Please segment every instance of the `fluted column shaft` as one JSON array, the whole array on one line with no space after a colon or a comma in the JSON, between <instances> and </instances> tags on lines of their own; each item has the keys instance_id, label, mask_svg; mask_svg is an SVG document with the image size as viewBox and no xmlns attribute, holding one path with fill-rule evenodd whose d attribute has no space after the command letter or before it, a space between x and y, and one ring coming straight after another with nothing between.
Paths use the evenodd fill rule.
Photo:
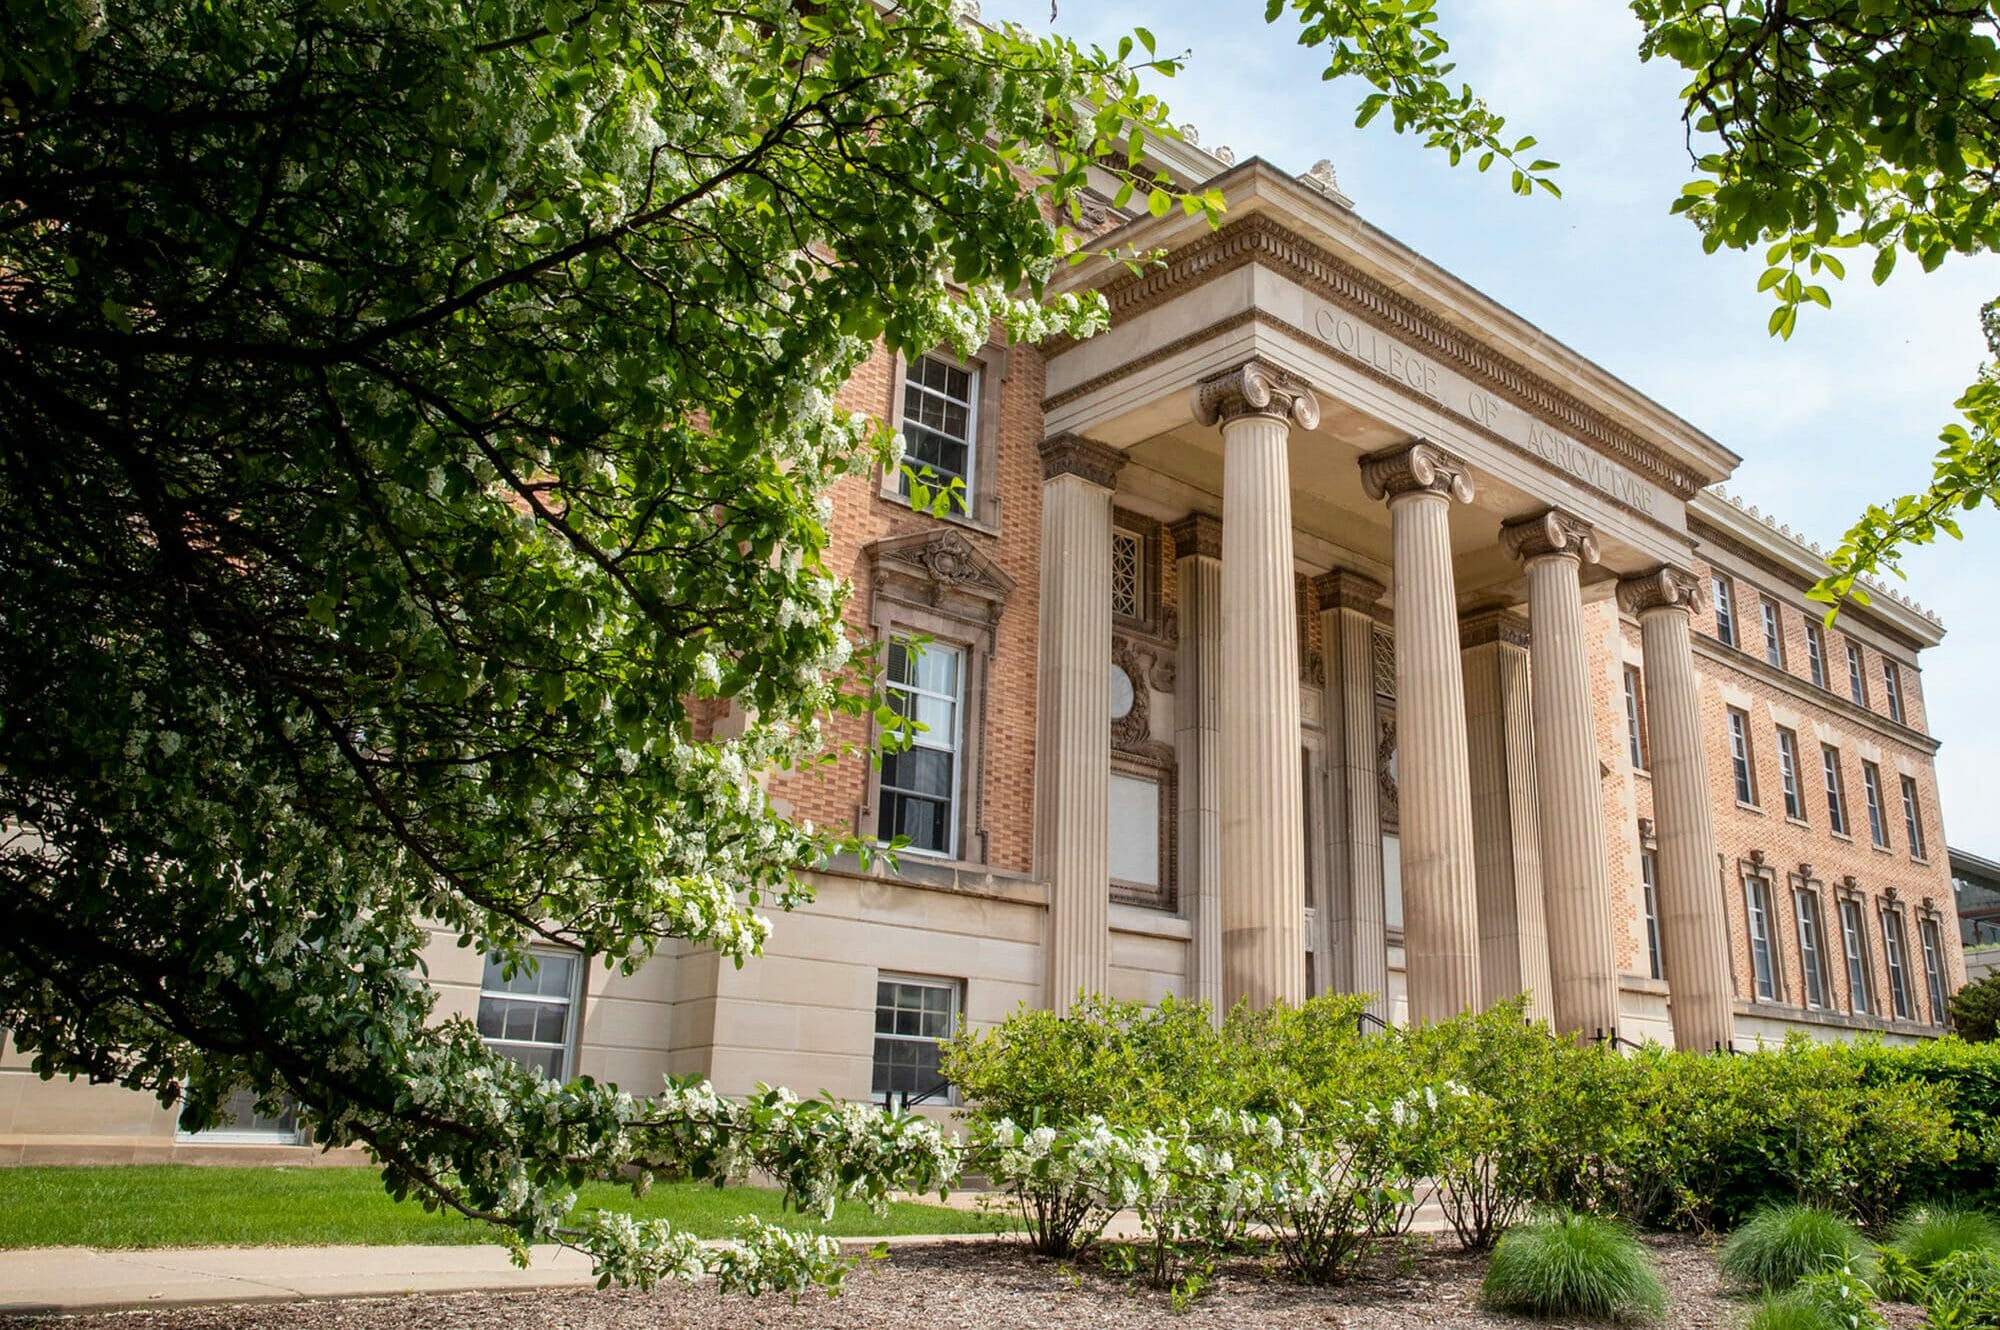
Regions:
<instances>
[{"instance_id":1,"label":"fluted column shaft","mask_svg":"<svg viewBox=\"0 0 2000 1330\"><path fill-rule=\"evenodd\" d=\"M1221 525L1215 519L1197 513L1174 526L1179 627L1175 692L1179 888L1187 903L1192 932L1188 977L1188 996L1210 1003L1212 1017L1219 1021L1223 1008L1220 730L1221 726Z\"/></svg>"},{"instance_id":2,"label":"fluted column shaft","mask_svg":"<svg viewBox=\"0 0 2000 1330\"><path fill-rule=\"evenodd\" d=\"M1198 420L1222 426L1224 461L1221 577L1221 750L1223 1001L1263 1006L1305 998L1304 862L1298 683L1298 651L1288 456L1291 425L1316 426L1319 412L1309 389L1273 367L1254 361L1197 387L1193 404Z\"/></svg>"},{"instance_id":3,"label":"fluted column shaft","mask_svg":"<svg viewBox=\"0 0 2000 1330\"><path fill-rule=\"evenodd\" d=\"M1664 968L1669 982L1671 1023L1677 1048L1699 1051L1729 1046L1733 1037L1733 996L1727 927L1715 878L1717 860L1696 677L1690 638L1690 616L1702 593L1697 578L1680 570L1664 568L1647 577L1620 583L1621 602L1638 616L1641 630L1656 833L1656 884Z\"/></svg>"},{"instance_id":4,"label":"fluted column shaft","mask_svg":"<svg viewBox=\"0 0 2000 1330\"><path fill-rule=\"evenodd\" d=\"M1317 579L1326 665L1324 700L1329 764L1333 773L1329 813L1331 883L1323 906L1327 988L1336 992L1368 994L1371 1014L1388 1019L1388 968L1382 852L1373 608L1387 588L1351 572L1337 571Z\"/></svg>"},{"instance_id":5,"label":"fluted column shaft","mask_svg":"<svg viewBox=\"0 0 2000 1330\"><path fill-rule=\"evenodd\" d=\"M1362 458L1364 484L1373 496L1388 495L1392 526L1401 859L1410 1020L1423 1023L1447 1019L1480 1005L1478 910L1463 681L1448 515L1451 500L1470 501L1471 487L1462 463L1432 445L1422 443Z\"/></svg>"},{"instance_id":6,"label":"fluted column shaft","mask_svg":"<svg viewBox=\"0 0 2000 1330\"><path fill-rule=\"evenodd\" d=\"M1037 812L1039 859L1048 887L1047 999L1052 1009L1065 1010L1082 994L1102 993L1107 987L1109 935L1109 837L1112 486L1123 456L1097 443L1062 435L1042 444L1045 477L1042 500Z\"/></svg>"}]
</instances>

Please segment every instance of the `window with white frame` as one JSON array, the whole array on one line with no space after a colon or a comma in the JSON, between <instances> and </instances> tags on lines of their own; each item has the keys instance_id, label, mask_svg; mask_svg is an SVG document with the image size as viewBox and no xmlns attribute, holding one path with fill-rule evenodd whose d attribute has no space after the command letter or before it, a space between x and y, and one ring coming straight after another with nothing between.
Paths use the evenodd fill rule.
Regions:
<instances>
[{"instance_id":1,"label":"window with white frame","mask_svg":"<svg viewBox=\"0 0 2000 1330\"><path fill-rule=\"evenodd\" d=\"M1824 689L1828 686L1825 659L1824 633L1820 625L1809 618L1804 625L1810 676L1814 685Z\"/></svg>"},{"instance_id":2,"label":"window with white frame","mask_svg":"<svg viewBox=\"0 0 2000 1330\"><path fill-rule=\"evenodd\" d=\"M1822 968L1823 936L1818 897L1809 887L1794 892L1796 921L1799 945L1803 997L1806 1007L1817 1009L1826 1005L1825 981Z\"/></svg>"},{"instance_id":3,"label":"window with white frame","mask_svg":"<svg viewBox=\"0 0 2000 1330\"><path fill-rule=\"evenodd\" d=\"M1110 776L1108 866L1114 900L1169 909L1174 904L1165 889L1162 803L1163 786L1159 780L1114 770Z\"/></svg>"},{"instance_id":4,"label":"window with white frame","mask_svg":"<svg viewBox=\"0 0 2000 1330\"><path fill-rule=\"evenodd\" d=\"M884 974L878 977L871 1094L949 1099L949 1090L940 1068L941 1044L955 1035L962 1003L962 986L958 981Z\"/></svg>"},{"instance_id":5,"label":"window with white frame","mask_svg":"<svg viewBox=\"0 0 2000 1330\"><path fill-rule=\"evenodd\" d=\"M1655 852L1648 850L1641 853L1642 898L1647 956L1650 977L1656 980L1664 978L1661 946L1657 886L1657 869Z\"/></svg>"},{"instance_id":6,"label":"window with white frame","mask_svg":"<svg viewBox=\"0 0 2000 1330\"><path fill-rule=\"evenodd\" d=\"M1727 713L1730 741L1730 748L1736 800L1744 805L1755 805L1756 801L1753 756L1750 744L1748 713L1736 708L1730 708Z\"/></svg>"},{"instance_id":7,"label":"window with white frame","mask_svg":"<svg viewBox=\"0 0 2000 1330\"><path fill-rule=\"evenodd\" d=\"M1925 843L1916 778L1904 774L1900 778L1900 789L1906 825L1906 835L1911 857L1916 860L1926 859Z\"/></svg>"},{"instance_id":8,"label":"window with white frame","mask_svg":"<svg viewBox=\"0 0 2000 1330\"><path fill-rule=\"evenodd\" d=\"M1904 707L1900 679L1899 667L1894 661L1883 659L1883 681L1885 693L1885 700L1890 718L1899 723L1905 723Z\"/></svg>"},{"instance_id":9,"label":"window with white frame","mask_svg":"<svg viewBox=\"0 0 2000 1330\"><path fill-rule=\"evenodd\" d=\"M1888 974L1893 1015L1898 1019L1911 1020L1910 1001L1905 967L1906 947L1901 913L1892 908L1884 908L1881 912L1886 966Z\"/></svg>"},{"instance_id":10,"label":"window with white frame","mask_svg":"<svg viewBox=\"0 0 2000 1330\"><path fill-rule=\"evenodd\" d=\"M1935 918L1925 917L1919 921L1919 928L1930 1007L1930 1019L1933 1024L1942 1025L1946 1024L1946 1013L1943 968L1943 952L1940 932Z\"/></svg>"},{"instance_id":11,"label":"window with white frame","mask_svg":"<svg viewBox=\"0 0 2000 1330\"><path fill-rule=\"evenodd\" d=\"M534 948L510 975L505 960L497 954L487 955L475 1023L483 1040L490 1048L555 1081L568 1080L574 1036L574 1016L582 967L578 953Z\"/></svg>"},{"instance_id":12,"label":"window with white frame","mask_svg":"<svg viewBox=\"0 0 2000 1330\"><path fill-rule=\"evenodd\" d=\"M1718 574L1712 577L1716 634L1718 640L1733 647L1739 644L1734 616L1733 583L1727 578Z\"/></svg>"},{"instance_id":13,"label":"window with white frame","mask_svg":"<svg viewBox=\"0 0 2000 1330\"><path fill-rule=\"evenodd\" d=\"M221 1102L218 1119L213 1126L197 1131L177 1126L176 1135L178 1139L206 1144L225 1144L292 1145L305 1143L305 1133L299 1118L296 1102L287 1096L283 1101L283 1111L273 1117L258 1111L258 1095L249 1089L237 1089Z\"/></svg>"},{"instance_id":14,"label":"window with white frame","mask_svg":"<svg viewBox=\"0 0 2000 1330\"><path fill-rule=\"evenodd\" d=\"M1776 731L1785 813L1787 817L1800 820L1805 817L1796 732L1780 726Z\"/></svg>"},{"instance_id":15,"label":"window with white frame","mask_svg":"<svg viewBox=\"0 0 2000 1330\"><path fill-rule=\"evenodd\" d=\"M1784 668L1781 610L1777 603L1764 597L1761 601L1761 610L1765 652L1767 662L1774 667Z\"/></svg>"},{"instance_id":16,"label":"window with white frame","mask_svg":"<svg viewBox=\"0 0 2000 1330\"><path fill-rule=\"evenodd\" d=\"M1866 949L1865 918L1859 901L1844 898L1839 905L1845 962L1847 974L1850 1010L1857 1014L1869 1014L1873 1009L1872 987Z\"/></svg>"},{"instance_id":17,"label":"window with white frame","mask_svg":"<svg viewBox=\"0 0 2000 1330\"><path fill-rule=\"evenodd\" d=\"M1772 933L1771 906L1768 883L1761 877L1746 875L1743 880L1755 992L1758 999L1777 1000L1775 945Z\"/></svg>"},{"instance_id":18,"label":"window with white frame","mask_svg":"<svg viewBox=\"0 0 2000 1330\"><path fill-rule=\"evenodd\" d=\"M978 370L952 364L936 355L925 355L910 363L905 378L903 406L904 465L924 478L927 485L940 489L955 479L962 480L968 495L972 488ZM909 493L909 475L900 477L900 491Z\"/></svg>"},{"instance_id":19,"label":"window with white frame","mask_svg":"<svg viewBox=\"0 0 2000 1330\"><path fill-rule=\"evenodd\" d=\"M1888 848L1890 844L1879 769L1876 763L1864 761L1862 765L1864 781L1864 794L1869 820L1872 844L1882 848Z\"/></svg>"},{"instance_id":20,"label":"window with white frame","mask_svg":"<svg viewBox=\"0 0 2000 1330\"><path fill-rule=\"evenodd\" d=\"M906 837L908 851L951 858L958 855L958 817L965 653L961 648L935 642L921 643L898 637L891 640L888 656L887 702L898 714L922 725L906 750L882 755L877 835L885 843Z\"/></svg>"},{"instance_id":21,"label":"window with white frame","mask_svg":"<svg viewBox=\"0 0 2000 1330\"><path fill-rule=\"evenodd\" d=\"M1839 753L1835 746L1822 744L1823 772L1828 810L1830 830L1835 834L1844 836L1848 834L1848 829Z\"/></svg>"},{"instance_id":22,"label":"window with white frame","mask_svg":"<svg viewBox=\"0 0 2000 1330\"><path fill-rule=\"evenodd\" d=\"M1851 699L1856 705L1864 707L1868 706L1865 675L1863 669L1863 652L1859 644L1850 640L1845 644Z\"/></svg>"},{"instance_id":23,"label":"window with white frame","mask_svg":"<svg viewBox=\"0 0 2000 1330\"><path fill-rule=\"evenodd\" d=\"M1112 534L1112 610L1115 615L1131 619L1142 619L1145 614L1145 540L1142 534L1116 527Z\"/></svg>"},{"instance_id":24,"label":"window with white frame","mask_svg":"<svg viewBox=\"0 0 2000 1330\"><path fill-rule=\"evenodd\" d=\"M1647 737L1645 731L1641 673L1638 667L1627 665L1624 669L1624 699L1628 736L1628 753L1634 770L1644 771L1648 769Z\"/></svg>"}]
</instances>

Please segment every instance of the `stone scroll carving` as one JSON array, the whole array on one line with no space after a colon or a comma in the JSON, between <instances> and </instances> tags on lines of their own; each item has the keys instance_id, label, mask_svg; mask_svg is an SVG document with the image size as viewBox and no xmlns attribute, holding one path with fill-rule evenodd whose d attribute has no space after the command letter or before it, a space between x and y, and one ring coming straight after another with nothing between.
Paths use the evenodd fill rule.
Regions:
<instances>
[{"instance_id":1,"label":"stone scroll carving","mask_svg":"<svg viewBox=\"0 0 2000 1330\"><path fill-rule=\"evenodd\" d=\"M1427 439L1367 454L1360 459L1363 488L1370 499L1378 499L1416 493L1440 494L1463 503L1472 502L1474 491L1468 464Z\"/></svg>"},{"instance_id":2,"label":"stone scroll carving","mask_svg":"<svg viewBox=\"0 0 2000 1330\"><path fill-rule=\"evenodd\" d=\"M1525 562L1544 557L1571 557L1589 566L1599 561L1599 550L1593 528L1580 518L1556 508L1551 508L1532 517L1503 524L1500 535L1503 546L1515 557Z\"/></svg>"},{"instance_id":3,"label":"stone scroll carving","mask_svg":"<svg viewBox=\"0 0 2000 1330\"><path fill-rule=\"evenodd\" d=\"M1235 369L1199 382L1191 392L1191 408L1196 421L1205 426L1223 425L1246 416L1263 416L1277 419L1311 431L1320 421L1320 409L1314 393L1304 382L1267 362L1251 359Z\"/></svg>"},{"instance_id":4,"label":"stone scroll carving","mask_svg":"<svg viewBox=\"0 0 2000 1330\"><path fill-rule=\"evenodd\" d=\"M1625 611L1636 615L1650 609L1677 608L1693 613L1700 612L1705 603L1705 591L1700 580L1692 572L1669 565L1662 565L1651 572L1622 580L1618 584L1617 592L1619 603Z\"/></svg>"}]
</instances>

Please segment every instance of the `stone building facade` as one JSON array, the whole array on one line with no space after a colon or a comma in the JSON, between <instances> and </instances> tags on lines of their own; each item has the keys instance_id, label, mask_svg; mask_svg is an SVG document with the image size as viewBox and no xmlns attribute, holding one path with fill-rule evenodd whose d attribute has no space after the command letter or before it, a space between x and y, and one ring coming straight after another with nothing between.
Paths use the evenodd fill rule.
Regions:
<instances>
[{"instance_id":1,"label":"stone building facade","mask_svg":"<svg viewBox=\"0 0 2000 1330\"><path fill-rule=\"evenodd\" d=\"M928 726L916 747L875 769L855 760L772 787L793 815L911 840L893 864L837 864L813 875L817 901L778 924L766 956L740 970L682 949L625 978L560 957L514 982L443 940L430 960L445 1014L464 1014L519 1057L645 1090L664 1073L704 1073L730 1093L764 1082L858 1098L938 1092L936 1037L1084 993L1266 1003L1330 991L1367 992L1384 1020L1436 1019L1527 992L1532 1011L1582 1035L1742 1048L1786 1034L1933 1036L1964 973L1918 657L1944 633L1935 617L1885 592L1826 627L1801 592L1824 568L1813 546L1718 493L1736 454L1361 219L1331 181L1164 143L1158 165L1225 192L1226 221L1104 215L1105 242L1165 255L1139 272L1093 260L1062 279L1107 295L1113 326L1091 340L873 359L847 388L845 403L902 429L914 461L965 481L965 511L943 519L911 511L894 473L844 482L833 496L833 564L853 582L850 628L885 647L894 699ZM219 1144L181 1138L157 1105L113 1089L36 1082L10 1051L0 1058L0 1159L165 1159L296 1152L286 1124L245 1119Z\"/></svg>"}]
</instances>

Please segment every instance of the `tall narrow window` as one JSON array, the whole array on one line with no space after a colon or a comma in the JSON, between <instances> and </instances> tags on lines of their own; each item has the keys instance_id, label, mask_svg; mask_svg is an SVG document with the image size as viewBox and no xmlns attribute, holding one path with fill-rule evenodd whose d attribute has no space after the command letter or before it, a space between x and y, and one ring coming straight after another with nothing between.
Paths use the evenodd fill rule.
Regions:
<instances>
[{"instance_id":1,"label":"tall narrow window","mask_svg":"<svg viewBox=\"0 0 2000 1330\"><path fill-rule=\"evenodd\" d=\"M873 1094L931 1098L947 1097L950 1089L940 1070L940 1045L955 1034L960 1006L960 985L956 982L892 976L878 977L871 1089Z\"/></svg>"},{"instance_id":2,"label":"tall narrow window","mask_svg":"<svg viewBox=\"0 0 2000 1330\"><path fill-rule=\"evenodd\" d=\"M1860 902L1852 900L1841 900L1839 907L1848 984L1850 1009L1856 1014L1867 1014L1874 1008L1866 952L1865 924Z\"/></svg>"},{"instance_id":3,"label":"tall narrow window","mask_svg":"<svg viewBox=\"0 0 2000 1330\"><path fill-rule=\"evenodd\" d=\"M1112 539L1112 608L1115 615L1135 619L1143 617L1145 605L1144 556L1145 541L1143 535L1122 529L1114 529Z\"/></svg>"},{"instance_id":4,"label":"tall narrow window","mask_svg":"<svg viewBox=\"0 0 2000 1330\"><path fill-rule=\"evenodd\" d=\"M1732 765L1736 798L1739 803L1753 806L1756 802L1753 760L1750 744L1748 715L1740 709L1730 708L1728 714Z\"/></svg>"},{"instance_id":5,"label":"tall narrow window","mask_svg":"<svg viewBox=\"0 0 2000 1330\"><path fill-rule=\"evenodd\" d=\"M924 727L913 736L911 746L902 752L885 754L882 759L877 837L886 842L906 836L909 851L949 857L957 855L957 816L964 651L935 642L921 646L898 637L890 643L887 679L888 702L899 715L913 719Z\"/></svg>"},{"instance_id":6,"label":"tall narrow window","mask_svg":"<svg viewBox=\"0 0 2000 1330\"><path fill-rule=\"evenodd\" d=\"M1793 731L1780 727L1776 732L1786 817L1803 820L1805 815L1799 768L1799 758L1796 735Z\"/></svg>"},{"instance_id":7,"label":"tall narrow window","mask_svg":"<svg viewBox=\"0 0 2000 1330\"><path fill-rule=\"evenodd\" d=\"M1830 830L1839 835L1848 835L1848 827L1838 750L1831 745L1822 745L1823 768L1829 819Z\"/></svg>"},{"instance_id":8,"label":"tall narrow window","mask_svg":"<svg viewBox=\"0 0 2000 1330\"><path fill-rule=\"evenodd\" d=\"M1823 940L1818 899L1811 889L1802 889L1795 892L1795 906L1804 1001L1809 1008L1817 1009L1827 1005L1821 960L1823 949Z\"/></svg>"},{"instance_id":9,"label":"tall narrow window","mask_svg":"<svg viewBox=\"0 0 2000 1330\"><path fill-rule=\"evenodd\" d=\"M1881 914L1884 938L1885 959L1889 980L1893 1014L1898 1019L1912 1019L1905 969L1905 941L1901 916L1894 909L1884 909Z\"/></svg>"},{"instance_id":10,"label":"tall narrow window","mask_svg":"<svg viewBox=\"0 0 2000 1330\"><path fill-rule=\"evenodd\" d=\"M925 355L910 365L905 378L902 430L905 442L905 465L921 476L927 467L933 476L924 483L941 489L955 479L962 481L968 494L973 486L972 462L977 371L952 365L940 357ZM901 492L909 493L909 475L901 476Z\"/></svg>"},{"instance_id":11,"label":"tall narrow window","mask_svg":"<svg viewBox=\"0 0 2000 1330\"><path fill-rule=\"evenodd\" d=\"M1900 777L1901 796L1906 825L1906 834L1912 859L1922 860L1927 857L1916 781L1912 776L1904 775Z\"/></svg>"},{"instance_id":12,"label":"tall narrow window","mask_svg":"<svg viewBox=\"0 0 2000 1330\"><path fill-rule=\"evenodd\" d=\"M1761 609L1765 654L1768 663L1775 667L1784 668L1781 614L1778 604L1768 599L1762 599Z\"/></svg>"},{"instance_id":13,"label":"tall narrow window","mask_svg":"<svg viewBox=\"0 0 2000 1330\"><path fill-rule=\"evenodd\" d=\"M1777 994L1774 950L1772 939L1768 887L1763 879L1753 876L1744 878L1745 900L1756 996L1765 1000L1776 1000Z\"/></svg>"},{"instance_id":14,"label":"tall narrow window","mask_svg":"<svg viewBox=\"0 0 2000 1330\"><path fill-rule=\"evenodd\" d=\"M1739 645L1734 617L1733 585L1729 579L1719 574L1712 577L1714 600L1716 635L1718 640L1730 646Z\"/></svg>"},{"instance_id":15,"label":"tall narrow window","mask_svg":"<svg viewBox=\"0 0 2000 1330\"><path fill-rule=\"evenodd\" d=\"M498 954L487 956L477 1010L477 1027L483 1041L494 1050L556 1082L567 1079L573 1038L573 1016L582 966L578 953L538 950L528 953L533 964L520 967L510 978Z\"/></svg>"},{"instance_id":16,"label":"tall narrow window","mask_svg":"<svg viewBox=\"0 0 2000 1330\"><path fill-rule=\"evenodd\" d=\"M1933 1024L1944 1025L1946 1021L1942 944L1937 922L1930 918L1922 918L1919 927L1930 1007L1930 1019Z\"/></svg>"},{"instance_id":17,"label":"tall narrow window","mask_svg":"<svg viewBox=\"0 0 2000 1330\"><path fill-rule=\"evenodd\" d=\"M1864 792L1872 843L1878 847L1888 848L1890 844L1883 798L1879 768L1875 763L1863 761Z\"/></svg>"},{"instance_id":18,"label":"tall narrow window","mask_svg":"<svg viewBox=\"0 0 2000 1330\"><path fill-rule=\"evenodd\" d=\"M1895 662L1885 659L1883 663L1883 680L1886 704L1890 718L1899 723L1905 723L1904 707L1900 680L1899 667Z\"/></svg>"},{"instance_id":19,"label":"tall narrow window","mask_svg":"<svg viewBox=\"0 0 2000 1330\"><path fill-rule=\"evenodd\" d=\"M1164 885L1163 858L1162 785L1156 781L1115 771L1110 775L1108 863L1112 900L1157 908L1172 908L1173 902Z\"/></svg>"},{"instance_id":20,"label":"tall narrow window","mask_svg":"<svg viewBox=\"0 0 2000 1330\"><path fill-rule=\"evenodd\" d=\"M1804 626L1808 654L1809 672L1814 685L1824 689L1828 686L1825 659L1824 633L1820 625L1808 618Z\"/></svg>"},{"instance_id":21,"label":"tall narrow window","mask_svg":"<svg viewBox=\"0 0 2000 1330\"><path fill-rule=\"evenodd\" d=\"M1851 700L1857 705L1864 707L1868 706L1861 646L1850 639L1845 645Z\"/></svg>"},{"instance_id":22,"label":"tall narrow window","mask_svg":"<svg viewBox=\"0 0 2000 1330\"><path fill-rule=\"evenodd\" d=\"M1656 980L1664 978L1663 971L1656 878L1656 857L1653 851L1643 851L1641 857L1642 895L1646 945L1650 977Z\"/></svg>"},{"instance_id":23,"label":"tall narrow window","mask_svg":"<svg viewBox=\"0 0 2000 1330\"><path fill-rule=\"evenodd\" d=\"M1624 668L1624 698L1628 735L1628 752L1633 769L1643 771L1648 769L1648 756L1644 720L1641 673L1638 668L1629 665Z\"/></svg>"}]
</instances>

